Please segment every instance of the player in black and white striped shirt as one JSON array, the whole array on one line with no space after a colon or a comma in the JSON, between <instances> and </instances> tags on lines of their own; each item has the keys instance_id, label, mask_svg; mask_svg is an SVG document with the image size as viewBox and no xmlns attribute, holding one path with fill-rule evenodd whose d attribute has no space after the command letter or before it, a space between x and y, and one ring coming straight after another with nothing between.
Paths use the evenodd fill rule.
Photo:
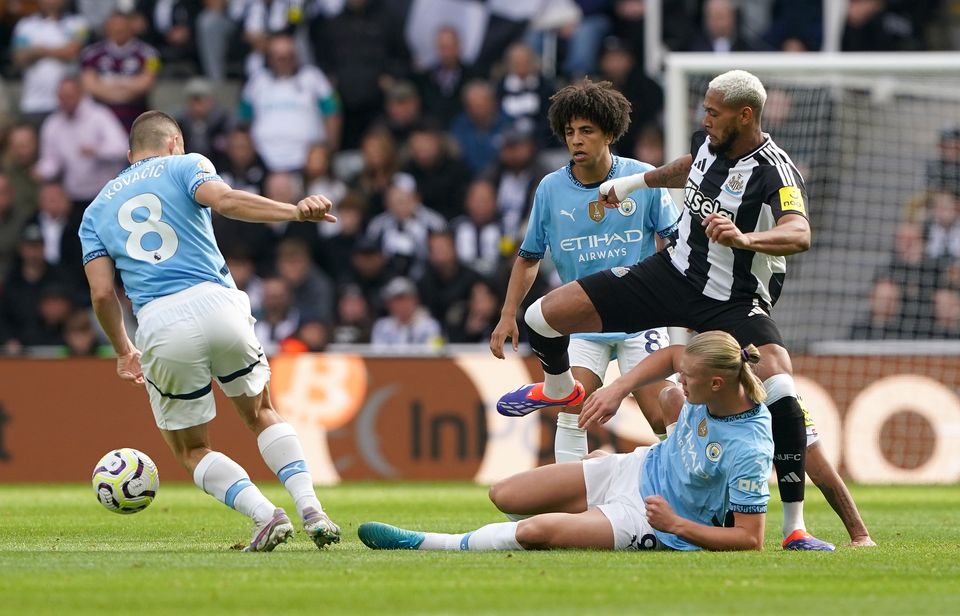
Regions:
<instances>
[{"instance_id":1,"label":"player in black and white striped shirt","mask_svg":"<svg viewBox=\"0 0 960 616\"><path fill-rule=\"evenodd\" d=\"M808 250L811 236L806 210L807 198L801 176L787 155L761 130L760 117L767 95L758 78L744 71L728 71L710 82L704 100L704 130L693 135L691 153L655 170L606 182L600 186L599 201L616 208L618 197L643 187L685 188L685 201L675 245L630 267L603 271L558 288L533 304L525 315L531 345L546 371L544 391L563 397L572 389L566 353L570 332L636 331L666 324L702 331L717 329L729 332L744 346L756 344L764 358L757 370L766 387L772 419L776 466L784 508L784 549L833 550L833 546L806 533L803 517L804 480L807 439L804 414L792 376L792 365L781 335L769 312L780 293L785 274L785 256ZM854 545L873 545L849 492L815 445L816 431L811 429L810 446L818 462L810 468L811 475L845 523ZM580 425L610 419L622 398L616 383L595 393L586 403ZM641 363L629 374L645 376L651 368Z\"/></svg>"}]
</instances>

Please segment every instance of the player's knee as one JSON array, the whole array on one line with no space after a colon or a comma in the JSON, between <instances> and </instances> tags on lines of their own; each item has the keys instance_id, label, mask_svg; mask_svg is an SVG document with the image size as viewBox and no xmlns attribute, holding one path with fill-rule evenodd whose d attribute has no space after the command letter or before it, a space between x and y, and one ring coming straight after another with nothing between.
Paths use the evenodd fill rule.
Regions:
<instances>
[{"instance_id":1,"label":"player's knee","mask_svg":"<svg viewBox=\"0 0 960 616\"><path fill-rule=\"evenodd\" d=\"M524 315L524 321L531 330L547 338L553 338L560 337L562 334L555 329L547 322L543 307L543 298L538 298L534 303L529 306Z\"/></svg>"},{"instance_id":2,"label":"player's knee","mask_svg":"<svg viewBox=\"0 0 960 616\"><path fill-rule=\"evenodd\" d=\"M659 404L662 414L662 420L664 425L669 425L676 422L685 400L682 389L676 386L670 385L661 390L658 397Z\"/></svg>"},{"instance_id":3,"label":"player's knee","mask_svg":"<svg viewBox=\"0 0 960 616\"><path fill-rule=\"evenodd\" d=\"M549 548L551 544L553 525L546 519L540 516L519 521L516 531L516 540L523 548L528 550L543 549Z\"/></svg>"},{"instance_id":4,"label":"player's knee","mask_svg":"<svg viewBox=\"0 0 960 616\"><path fill-rule=\"evenodd\" d=\"M757 367L756 373L760 378L765 380L773 376L783 374L788 375L792 375L792 363L788 351L779 344L764 344L760 348L761 360Z\"/></svg>"},{"instance_id":5,"label":"player's knee","mask_svg":"<svg viewBox=\"0 0 960 616\"><path fill-rule=\"evenodd\" d=\"M518 513L517 505L519 504L516 497L518 492L512 488L509 478L498 482L492 485L489 490L489 497L492 503L503 513Z\"/></svg>"}]
</instances>

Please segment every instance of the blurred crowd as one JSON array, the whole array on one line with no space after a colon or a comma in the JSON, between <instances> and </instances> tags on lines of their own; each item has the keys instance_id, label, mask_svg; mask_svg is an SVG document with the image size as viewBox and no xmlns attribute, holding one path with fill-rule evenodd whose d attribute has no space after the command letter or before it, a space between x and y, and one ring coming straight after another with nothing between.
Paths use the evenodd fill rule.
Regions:
<instances>
[{"instance_id":1,"label":"blurred crowd","mask_svg":"<svg viewBox=\"0 0 960 616\"><path fill-rule=\"evenodd\" d=\"M384 349L487 341L495 322L538 180L566 161L562 147L549 132L545 114L551 94L564 84L585 76L612 81L633 103L632 125L615 152L657 165L663 162L661 85L643 70L645 0L516 0L517 12L535 16L511 22L491 18L485 42L468 55L464 39L471 13L452 11L448 21L428 32L427 53L416 53L409 40L409 14L432 9L430 0L6 0L0 14L0 100L0 351L15 355L39 346L74 356L104 353L103 339L90 312L76 231L84 208L106 182L126 165L127 128L148 107L160 79L178 83L183 101L176 113L188 150L206 155L230 185L290 203L317 192L333 200L339 223L255 225L214 217L215 232L236 283L249 294L266 350L322 350L330 344L370 343ZM821 49L822 0L686 0L663 3L664 43L673 50L714 52ZM850 0L842 48L855 51L927 49L943 44L935 33L949 1ZM918 236L924 253L960 252L956 225L941 233L946 209L933 191L905 224L901 236ZM931 299L929 313L958 315L955 280L948 300ZM531 301L556 283L550 268L542 268ZM888 279L903 294L903 267L892 265ZM236 101L222 97L224 84L242 84ZM3 80L19 80L19 98L13 101ZM903 250L913 256L916 247L905 238Z\"/></svg>"}]
</instances>

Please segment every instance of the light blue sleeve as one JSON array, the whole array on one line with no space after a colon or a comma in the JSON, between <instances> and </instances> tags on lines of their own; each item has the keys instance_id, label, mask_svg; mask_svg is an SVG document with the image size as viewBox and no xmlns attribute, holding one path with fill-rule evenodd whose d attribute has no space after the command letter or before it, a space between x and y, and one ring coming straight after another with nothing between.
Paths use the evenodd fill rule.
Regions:
<instances>
[{"instance_id":1,"label":"light blue sleeve","mask_svg":"<svg viewBox=\"0 0 960 616\"><path fill-rule=\"evenodd\" d=\"M222 181L211 161L204 156L196 153L190 153L172 163L177 166L174 176L181 184L184 190L189 194L191 198L195 198L195 194L200 185L208 181Z\"/></svg>"},{"instance_id":2,"label":"light blue sleeve","mask_svg":"<svg viewBox=\"0 0 960 616\"><path fill-rule=\"evenodd\" d=\"M772 448L768 450L762 446L745 445L734 459L733 464L728 475L728 491L730 506L730 511L741 513L762 513L766 512L770 495L768 481L772 467Z\"/></svg>"},{"instance_id":3,"label":"light blue sleeve","mask_svg":"<svg viewBox=\"0 0 960 616\"><path fill-rule=\"evenodd\" d=\"M82 251L82 264L84 265L93 260L100 257L109 256L108 251L94 228L91 215L84 215L78 233L81 241ZM88 208L87 213L91 212Z\"/></svg>"},{"instance_id":4,"label":"light blue sleeve","mask_svg":"<svg viewBox=\"0 0 960 616\"><path fill-rule=\"evenodd\" d=\"M549 240L546 230L546 226L549 221L549 212L546 203L546 195L545 178L539 185L535 193L531 212L528 222L524 239L519 250L519 256L528 259L543 259L547 249Z\"/></svg>"},{"instance_id":5,"label":"light blue sleeve","mask_svg":"<svg viewBox=\"0 0 960 616\"><path fill-rule=\"evenodd\" d=\"M659 188L651 192L651 201L649 211L653 218L652 223L653 227L661 238L667 238L676 231L680 215L679 211L672 197L666 188Z\"/></svg>"}]
</instances>

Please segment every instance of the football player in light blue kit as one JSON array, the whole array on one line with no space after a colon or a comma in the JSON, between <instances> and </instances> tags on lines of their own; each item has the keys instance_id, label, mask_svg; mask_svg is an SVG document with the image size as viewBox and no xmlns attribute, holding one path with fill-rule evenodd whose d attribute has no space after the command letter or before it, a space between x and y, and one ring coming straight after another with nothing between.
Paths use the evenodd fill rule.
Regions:
<instances>
[{"instance_id":1,"label":"football player in light blue kit","mask_svg":"<svg viewBox=\"0 0 960 616\"><path fill-rule=\"evenodd\" d=\"M664 414L680 413L666 441L625 454L591 456L581 463L553 464L515 475L493 486L490 500L504 513L533 516L518 522L494 523L465 534L423 533L376 522L362 524L357 531L363 543L374 549L468 550L550 549L555 548L714 550L762 550L774 445L763 385L751 369L761 358L753 344L742 350L731 335L715 330L694 336L686 347L674 346L656 352L608 387L599 390L585 402L582 415L588 424L609 419L631 387L659 380L678 370L683 394L675 386L662 390Z\"/></svg>"},{"instance_id":2,"label":"football player in light blue kit","mask_svg":"<svg viewBox=\"0 0 960 616\"><path fill-rule=\"evenodd\" d=\"M283 510L274 506L250 480L245 470L221 452L211 451L207 426L216 413L211 381L215 379L255 435L264 460L293 497L305 531L319 548L339 540L339 529L320 507L296 432L272 407L268 386L270 370L254 331L247 294L237 290L214 238L210 209L228 217L253 222L290 221L334 221L327 198L313 195L296 204L282 203L231 188L221 180L210 161L198 154L184 154L182 134L173 118L152 110L139 116L131 128L129 160L131 165L105 186L84 213L80 230L85 271L88 278L94 310L117 355L117 371L122 380L146 386L157 425L178 461L191 473L198 488L254 520L254 532L247 551L269 551L292 536L294 528ZM126 293L132 301L138 321L136 345L126 335L114 286L115 269L119 270Z\"/></svg>"},{"instance_id":3,"label":"football player in light blue kit","mask_svg":"<svg viewBox=\"0 0 960 616\"><path fill-rule=\"evenodd\" d=\"M607 209L595 199L601 182L651 169L652 165L611 154L609 147L625 133L630 121L630 103L607 82L582 81L559 90L551 99L548 117L553 134L565 144L572 158L568 165L546 176L537 188L524 240L513 267L500 320L491 336L490 349L501 360L506 339L511 338L516 351L518 344L517 310L535 280L540 263L548 249L562 282L567 283L602 270L629 267L664 247L667 238L675 232L679 212L666 189L643 189L635 191L616 208ZM578 460L587 454L586 432L577 426L578 405L601 385L609 362L615 358L624 374L650 353L669 345L666 327L633 333L579 334L572 336L569 351L572 377L579 384L571 395L558 396L541 386L523 393L521 403L497 405L501 415L525 415L524 401L534 399L539 407L546 400L553 406L568 407L558 414L555 453L556 462ZM656 397L666 383L653 383L633 393L655 433L663 435L663 422Z\"/></svg>"}]
</instances>

